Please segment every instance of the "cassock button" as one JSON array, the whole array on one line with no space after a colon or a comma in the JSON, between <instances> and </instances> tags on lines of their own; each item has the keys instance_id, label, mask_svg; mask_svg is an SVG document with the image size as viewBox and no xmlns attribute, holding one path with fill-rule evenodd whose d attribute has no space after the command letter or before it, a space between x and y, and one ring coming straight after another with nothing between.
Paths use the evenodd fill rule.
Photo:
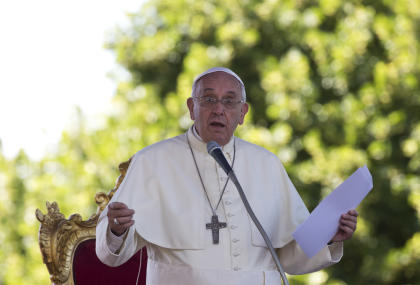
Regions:
<instances>
[{"instance_id":1,"label":"cassock button","mask_svg":"<svg viewBox=\"0 0 420 285\"><path fill-rule=\"evenodd\" d=\"M231 213L228 213L227 216L229 217L233 217L235 215Z\"/></svg>"},{"instance_id":2,"label":"cassock button","mask_svg":"<svg viewBox=\"0 0 420 285\"><path fill-rule=\"evenodd\" d=\"M240 269L240 267L236 266L232 269L234 269L234 271L239 271Z\"/></svg>"},{"instance_id":3,"label":"cassock button","mask_svg":"<svg viewBox=\"0 0 420 285\"><path fill-rule=\"evenodd\" d=\"M231 241L234 243L236 243L240 240L236 238L235 238Z\"/></svg>"},{"instance_id":4,"label":"cassock button","mask_svg":"<svg viewBox=\"0 0 420 285\"><path fill-rule=\"evenodd\" d=\"M225 204L227 205L231 205L233 203L230 201L226 201Z\"/></svg>"},{"instance_id":5,"label":"cassock button","mask_svg":"<svg viewBox=\"0 0 420 285\"><path fill-rule=\"evenodd\" d=\"M232 255L235 257L236 257L240 255L241 254L237 252Z\"/></svg>"},{"instance_id":6,"label":"cassock button","mask_svg":"<svg viewBox=\"0 0 420 285\"><path fill-rule=\"evenodd\" d=\"M234 225L231 225L230 228L232 229L236 229L238 227Z\"/></svg>"}]
</instances>

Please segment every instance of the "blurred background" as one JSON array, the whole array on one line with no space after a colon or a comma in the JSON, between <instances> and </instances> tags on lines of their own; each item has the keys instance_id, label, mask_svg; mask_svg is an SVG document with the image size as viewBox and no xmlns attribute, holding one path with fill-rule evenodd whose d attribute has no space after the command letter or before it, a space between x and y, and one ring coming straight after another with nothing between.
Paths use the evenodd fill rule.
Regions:
<instances>
[{"instance_id":1,"label":"blurred background","mask_svg":"<svg viewBox=\"0 0 420 285\"><path fill-rule=\"evenodd\" d=\"M320 272L290 278L290 284L420 284L420 0L379 1L335 0L306 1L242 0L165 0L121 1L111 4L106 1L16 1L12 4L0 3L0 13L2 44L0 48L0 117L0 284L48 284L49 277L38 247L38 222L35 217L36 207L46 212L45 201L57 201L65 217L78 212L86 219L97 210L93 196L99 191L109 192L119 174L117 166L143 147L186 131L191 124L185 102L190 94L193 77L209 67L226 66L238 73L245 83L251 109L244 125L237 129L237 136L263 146L279 156L310 211L329 193L360 166L367 165L373 175L374 189L358 208L360 215L357 232L351 240L346 242L344 258L339 264Z\"/></svg>"}]
</instances>

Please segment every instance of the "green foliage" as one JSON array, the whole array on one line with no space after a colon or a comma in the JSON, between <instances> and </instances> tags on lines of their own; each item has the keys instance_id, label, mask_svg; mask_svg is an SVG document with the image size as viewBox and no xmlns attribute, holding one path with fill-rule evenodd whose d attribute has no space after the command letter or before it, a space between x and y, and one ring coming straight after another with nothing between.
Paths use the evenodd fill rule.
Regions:
<instances>
[{"instance_id":1,"label":"green foliage","mask_svg":"<svg viewBox=\"0 0 420 285\"><path fill-rule=\"evenodd\" d=\"M358 167L367 164L374 177L374 188L358 210L360 214L358 229L353 239L345 244L345 255L340 264L320 272L291 278L291 284L414 284L420 280L420 243L419 228L420 206L420 57L420 0L382 1L333 0L307 1L238 1L156 0L146 3L138 14L131 15L131 28L123 30L117 30L106 45L115 52L117 60L131 75L129 82L120 82L114 99L112 112L103 118L102 127L91 129L80 112L73 127L64 133L57 150L38 162L30 162L22 153L11 162L0 157L0 186L6 190L0 201L1 230L0 241L5 246L0 253L0 284L33 283L38 279L43 285L48 278L37 248L37 223L34 217L35 208L45 209L43 201L57 201L66 215L79 211L86 218L95 211L93 200L94 193L112 188L117 174L117 164L127 159L139 149L162 139L174 136L186 130L192 124L184 101L189 97L194 76L209 67L222 65L232 68L244 79L251 108L245 124L238 129L237 135L265 147L278 155L310 210L326 195Z\"/></svg>"}]
</instances>

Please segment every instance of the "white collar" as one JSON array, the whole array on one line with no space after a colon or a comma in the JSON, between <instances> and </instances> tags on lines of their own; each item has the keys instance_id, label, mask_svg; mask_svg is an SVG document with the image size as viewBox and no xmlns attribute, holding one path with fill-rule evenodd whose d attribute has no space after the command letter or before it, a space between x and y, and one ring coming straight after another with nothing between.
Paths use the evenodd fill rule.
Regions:
<instances>
[{"instance_id":1,"label":"white collar","mask_svg":"<svg viewBox=\"0 0 420 285\"><path fill-rule=\"evenodd\" d=\"M194 125L192 125L187 132L188 139L190 140L191 145L193 148L203 152L207 153L207 145L202 139L197 132ZM222 146L222 150L230 159L233 157L234 147L234 136L232 136L228 143L226 145Z\"/></svg>"}]
</instances>

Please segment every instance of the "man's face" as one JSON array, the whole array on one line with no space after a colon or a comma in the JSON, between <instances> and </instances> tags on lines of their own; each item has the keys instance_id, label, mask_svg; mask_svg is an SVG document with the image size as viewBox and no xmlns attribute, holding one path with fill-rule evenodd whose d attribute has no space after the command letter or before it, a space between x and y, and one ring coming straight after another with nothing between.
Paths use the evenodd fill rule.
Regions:
<instances>
[{"instance_id":1,"label":"man's face","mask_svg":"<svg viewBox=\"0 0 420 285\"><path fill-rule=\"evenodd\" d=\"M243 123L244 117L248 111L248 107L247 103L239 103L233 108L226 108L221 102L217 102L214 106L202 106L198 100L190 98L187 101L191 119L195 121L195 126L198 133L204 142L215 141L222 146L228 143L238 125ZM204 76L199 80L195 97L199 97L208 96L217 99L231 99L238 102L242 99L240 83L232 76L224 72L215 72Z\"/></svg>"}]
</instances>

